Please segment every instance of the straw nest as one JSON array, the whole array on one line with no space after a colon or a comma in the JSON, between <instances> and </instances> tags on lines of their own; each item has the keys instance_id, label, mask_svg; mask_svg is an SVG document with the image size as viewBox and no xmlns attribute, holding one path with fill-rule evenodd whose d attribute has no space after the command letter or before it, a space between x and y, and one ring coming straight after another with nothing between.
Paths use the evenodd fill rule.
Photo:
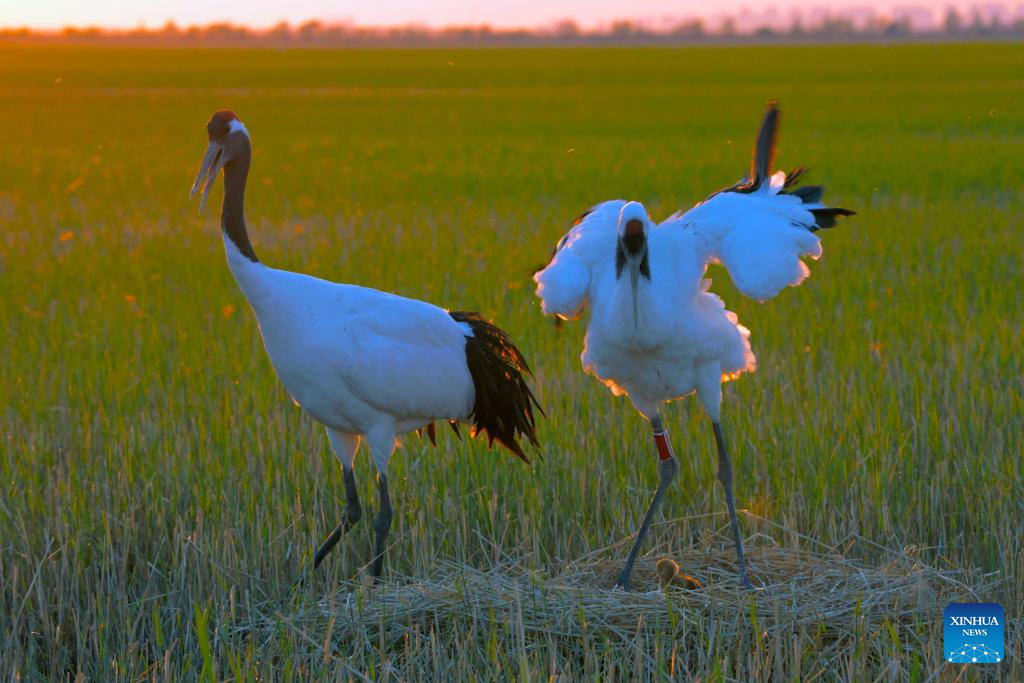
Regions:
<instances>
[{"instance_id":1,"label":"straw nest","mask_svg":"<svg viewBox=\"0 0 1024 683\"><path fill-rule=\"evenodd\" d=\"M264 605L245 628L269 634L282 627L307 635L310 646L322 646L326 639L339 644L356 639L397 643L410 634L449 629L469 634L480 624L503 624L524 644L557 640L571 648L586 638L612 646L636 642L637 635L684 639L690 643L735 641L762 648L774 636L812 638L816 646L836 650L850 644L875 640L899 641L928 639L950 601L977 601L1006 578L957 570L941 570L922 563L915 547L895 552L854 537L839 550L782 547L769 537L757 534L747 539L748 570L755 590L744 591L738 588L734 550L723 538L714 549L689 551L676 559L681 569L704 584L695 590L672 586L659 590L655 567L661 556L653 552L636 563L631 591L613 587L631 538L622 540L546 575L512 559L483 569L454 563L440 564L430 576L391 576L380 585L347 584L331 594ZM877 560L870 563L850 556L850 549L870 547ZM815 543L801 536L803 546Z\"/></svg>"}]
</instances>

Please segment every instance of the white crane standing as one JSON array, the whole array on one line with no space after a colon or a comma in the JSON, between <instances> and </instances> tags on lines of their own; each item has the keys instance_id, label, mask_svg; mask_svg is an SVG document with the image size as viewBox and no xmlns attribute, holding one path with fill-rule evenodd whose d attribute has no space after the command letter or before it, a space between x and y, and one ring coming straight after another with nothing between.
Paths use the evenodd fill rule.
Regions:
<instances>
[{"instance_id":1,"label":"white crane standing","mask_svg":"<svg viewBox=\"0 0 1024 683\"><path fill-rule=\"evenodd\" d=\"M393 512L386 471L398 434L426 428L433 442L433 421L448 420L458 435L458 421L470 421L473 436L482 430L524 461L530 462L516 439L522 436L537 447L533 409L536 402L523 376L530 371L524 358L504 332L474 313L449 312L434 305L359 286L340 284L264 266L258 259L247 235L242 202L251 158L251 142L246 128L231 111L216 111L207 126L209 144L191 192L193 196L206 180L200 204L202 210L218 172L223 169L225 187L221 223L228 265L256 317L269 359L284 386L296 403L326 428L332 450L342 465L347 507L342 521L315 553L314 569L361 515L352 464L361 438L366 440L378 473L380 509L374 519L375 545L371 575L379 578Z\"/></svg>"},{"instance_id":2,"label":"white crane standing","mask_svg":"<svg viewBox=\"0 0 1024 683\"><path fill-rule=\"evenodd\" d=\"M719 459L718 475L724 490L736 549L740 585L749 588L732 487L732 468L720 423L721 383L755 369L755 358L749 343L749 332L709 289L710 281L703 278L708 263L722 263L741 293L761 301L772 298L786 286L798 286L810 273L800 257L818 258L822 251L816 230L835 226L836 217L852 215L852 211L824 206L821 186L795 187L805 169L771 175L779 115L776 103L769 103L756 143L749 178L712 196L685 213L680 211L656 226L640 203L618 200L603 202L582 215L559 243L548 265L534 276L544 313L568 319L578 318L587 306L591 311L582 358L583 367L606 384L615 395L627 394L638 411L651 422L659 458L659 483L616 584L627 587L632 568L653 516L679 468L658 411L660 404L696 393L712 422Z\"/></svg>"}]
</instances>

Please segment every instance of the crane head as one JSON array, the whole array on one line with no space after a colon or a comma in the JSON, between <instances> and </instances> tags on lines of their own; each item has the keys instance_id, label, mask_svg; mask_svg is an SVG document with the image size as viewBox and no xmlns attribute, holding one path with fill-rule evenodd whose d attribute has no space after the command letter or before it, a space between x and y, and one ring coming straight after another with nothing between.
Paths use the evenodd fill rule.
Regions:
<instances>
[{"instance_id":1,"label":"crane head","mask_svg":"<svg viewBox=\"0 0 1024 683\"><path fill-rule=\"evenodd\" d=\"M650 279L647 237L650 220L643 205L639 202L631 201L622 206L619 217L617 229L616 270L616 277L620 278L624 271L628 273L633 296L633 311L634 323L638 326L638 309L637 300L640 277Z\"/></svg>"},{"instance_id":2,"label":"crane head","mask_svg":"<svg viewBox=\"0 0 1024 683\"><path fill-rule=\"evenodd\" d=\"M247 154L250 148L249 135L244 125L233 112L226 110L218 110L212 116L207 125L209 143L190 193L190 200L206 180L200 200L200 212L204 207L214 181L222 168L243 152Z\"/></svg>"},{"instance_id":3,"label":"crane head","mask_svg":"<svg viewBox=\"0 0 1024 683\"><path fill-rule=\"evenodd\" d=\"M643 205L638 202L632 201L625 204L621 209L617 228L619 242L626 254L639 256L646 251L646 236L649 219Z\"/></svg>"}]
</instances>

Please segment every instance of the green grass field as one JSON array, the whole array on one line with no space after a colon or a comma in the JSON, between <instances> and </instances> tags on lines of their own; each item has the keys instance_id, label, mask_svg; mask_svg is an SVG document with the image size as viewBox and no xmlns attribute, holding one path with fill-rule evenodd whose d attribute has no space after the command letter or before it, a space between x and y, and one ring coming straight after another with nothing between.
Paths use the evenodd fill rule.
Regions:
<instances>
[{"instance_id":1,"label":"green grass field","mask_svg":"<svg viewBox=\"0 0 1024 683\"><path fill-rule=\"evenodd\" d=\"M0 47L0 482L0 680L303 679L328 675L344 680L575 679L832 680L1021 679L1024 554L1022 220L1024 213L1024 51L1017 44L651 50L209 51ZM576 214L599 200L623 196L644 201L656 220L741 177L764 103L772 98L784 107L779 166L811 165L831 201L861 214L824 235L825 255L806 284L762 305L738 296L724 271L713 269L714 289L752 330L759 371L725 387L724 424L736 465L736 489L757 580L761 551L821 552L822 572L838 557L872 568L934 567L970 601L1000 601L1007 613L1008 661L974 669L941 662L941 604L912 618L858 607L871 596L850 593L850 624L836 628L807 605L799 628L784 614L796 604L737 593L724 573L715 584L732 621L691 606L687 596L637 597L632 624L605 630L592 602L565 611L565 629L534 629L539 611L526 602L482 610L453 582L465 610L389 611L388 592L495 569L537 585L589 557L616 567L657 482L646 425L629 405L580 372L581 323L557 330L541 316L529 277ZM437 449L408 437L391 463L396 515L382 587L353 584L370 558L370 524L357 527L309 585L289 595L289 585L342 510L342 477L321 429L289 401L265 357L253 318L225 265L215 206L202 216L186 196L206 143L204 123L219 106L237 110L255 142L247 214L259 257L269 264L484 313L511 333L535 369L535 388L549 418L540 427L543 457L530 466L444 431ZM682 468L645 551L651 558L731 552L710 427L691 398L665 410ZM363 503L376 506L371 460L361 451L356 466ZM356 618L339 605L353 589ZM608 585L580 586L599 597Z\"/></svg>"}]
</instances>

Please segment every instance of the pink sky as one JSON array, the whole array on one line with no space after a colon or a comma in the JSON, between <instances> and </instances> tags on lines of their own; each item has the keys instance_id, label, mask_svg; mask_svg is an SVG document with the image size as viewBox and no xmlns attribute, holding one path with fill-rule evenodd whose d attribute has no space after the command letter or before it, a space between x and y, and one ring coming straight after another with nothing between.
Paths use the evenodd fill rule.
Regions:
<instances>
[{"instance_id":1,"label":"pink sky","mask_svg":"<svg viewBox=\"0 0 1024 683\"><path fill-rule=\"evenodd\" d=\"M745 16L784 19L797 9L806 15L836 8L899 14L911 8L920 16L929 12L938 20L947 5L968 6L964 0L911 0L903 2L889 2L885 0L843 0L836 2L817 0L740 1L736 0L632 0L628 2L605 0L338 0L247 0L235 3L221 0L0 0L0 27L58 28L67 25L94 25L129 28L141 25L157 27L169 20L185 24L225 21L259 27L268 26L283 20L298 24L311 18L333 23L343 21L367 25L390 25L414 23L437 25L488 23L497 26L541 26L570 17L586 28L621 18L635 19L657 26L677 19L698 16L712 18L723 13ZM1003 3L1007 9L1018 11L1018 0Z\"/></svg>"}]
</instances>

